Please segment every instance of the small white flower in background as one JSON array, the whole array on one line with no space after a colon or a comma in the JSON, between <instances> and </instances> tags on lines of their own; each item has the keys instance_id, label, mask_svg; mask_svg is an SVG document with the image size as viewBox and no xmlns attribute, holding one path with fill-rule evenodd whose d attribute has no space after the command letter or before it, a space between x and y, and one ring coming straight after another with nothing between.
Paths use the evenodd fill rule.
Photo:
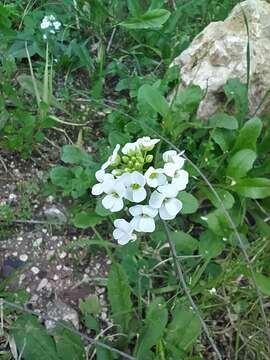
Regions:
<instances>
[{"instance_id":1,"label":"small white flower in background","mask_svg":"<svg viewBox=\"0 0 270 360\"><path fill-rule=\"evenodd\" d=\"M181 169L183 167L185 160L181 155L183 153L179 154L174 150L171 150L166 152L163 155L163 160L165 161L164 170L165 174L170 177L174 177L176 172L177 171Z\"/></svg>"},{"instance_id":2,"label":"small white flower in background","mask_svg":"<svg viewBox=\"0 0 270 360\"><path fill-rule=\"evenodd\" d=\"M213 288L209 290L209 293L212 295L216 295L217 293L217 292L216 288Z\"/></svg>"},{"instance_id":3,"label":"small white flower in background","mask_svg":"<svg viewBox=\"0 0 270 360\"><path fill-rule=\"evenodd\" d=\"M153 154L149 154L160 140L151 138L146 136L139 139L136 142L124 144L120 154L120 145L117 144L112 154L108 159L95 174L98 183L92 187L92 195L99 195L106 193L102 200L103 207L113 212L119 211L125 208L133 218L130 222L123 219L118 219L114 221L115 228L113 232L113 237L119 244L123 245L136 239L134 232L149 233L154 232L156 227L155 222L156 217L166 220L173 220L182 209L182 205L181 201L177 199L179 192L185 189L189 180L189 175L187 171L182 169L186 160L181 156L184 152L178 153L174 150L166 151L162 156L164 165L156 169L151 165L155 160ZM132 206L129 202L140 204Z\"/></svg>"},{"instance_id":4,"label":"small white flower in background","mask_svg":"<svg viewBox=\"0 0 270 360\"><path fill-rule=\"evenodd\" d=\"M120 177L120 181L122 181L126 188L126 192L125 197L128 200L132 202L139 203L146 199L147 193L144 187L146 183L146 179L145 178L142 174L137 171L135 171L131 173L126 173L124 174Z\"/></svg>"},{"instance_id":5,"label":"small white flower in background","mask_svg":"<svg viewBox=\"0 0 270 360\"><path fill-rule=\"evenodd\" d=\"M151 207L152 206L146 205L137 205L130 208L129 209L130 214L133 216L131 223L136 231L139 232L153 232L155 229L155 223L154 219L158 213L158 210Z\"/></svg>"},{"instance_id":6,"label":"small white flower in background","mask_svg":"<svg viewBox=\"0 0 270 360\"><path fill-rule=\"evenodd\" d=\"M61 29L61 22L56 20L55 16L53 15L45 15L40 24L40 28L45 31L47 30L50 32L48 33L54 34ZM43 34L43 38L46 39L47 39L47 35L45 34Z\"/></svg>"},{"instance_id":7,"label":"small white flower in background","mask_svg":"<svg viewBox=\"0 0 270 360\"><path fill-rule=\"evenodd\" d=\"M149 202L149 205L156 209L158 209L161 219L166 220L171 220L175 218L182 208L182 204L181 201L176 198L178 191L172 184L169 184L158 187L157 191L154 191L151 195Z\"/></svg>"},{"instance_id":8,"label":"small white flower in background","mask_svg":"<svg viewBox=\"0 0 270 360\"><path fill-rule=\"evenodd\" d=\"M123 209L124 205L123 199L122 198L125 194L125 186L118 180L112 180L110 181L106 181L103 185L103 189L104 191L107 195L103 198L102 203L102 204L106 210L107 209L111 211L112 212L117 212Z\"/></svg>"},{"instance_id":9,"label":"small white flower in background","mask_svg":"<svg viewBox=\"0 0 270 360\"><path fill-rule=\"evenodd\" d=\"M115 230L113 232L113 236L117 241L120 245L124 245L128 243L129 241L133 241L136 240L136 236L137 235L133 234L134 229L132 225L124 219L118 219L114 221Z\"/></svg>"},{"instance_id":10,"label":"small white flower in background","mask_svg":"<svg viewBox=\"0 0 270 360\"><path fill-rule=\"evenodd\" d=\"M162 169L156 169L152 167L149 167L145 174L146 181L148 186L155 188L159 186L164 185L166 184L167 180L166 176L164 174L164 170Z\"/></svg>"}]
</instances>

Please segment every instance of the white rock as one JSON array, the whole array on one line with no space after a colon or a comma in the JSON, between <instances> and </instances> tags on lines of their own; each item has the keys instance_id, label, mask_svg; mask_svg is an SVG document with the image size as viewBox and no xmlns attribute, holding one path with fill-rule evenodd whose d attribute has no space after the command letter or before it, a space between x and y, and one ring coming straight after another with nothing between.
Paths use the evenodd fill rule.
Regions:
<instances>
[{"instance_id":1,"label":"white rock","mask_svg":"<svg viewBox=\"0 0 270 360\"><path fill-rule=\"evenodd\" d=\"M33 247L38 247L42 244L43 240L42 238L37 238L33 243Z\"/></svg>"},{"instance_id":2,"label":"white rock","mask_svg":"<svg viewBox=\"0 0 270 360\"><path fill-rule=\"evenodd\" d=\"M35 275L39 273L40 271L38 267L33 266L31 269L31 270Z\"/></svg>"},{"instance_id":3,"label":"white rock","mask_svg":"<svg viewBox=\"0 0 270 360\"><path fill-rule=\"evenodd\" d=\"M60 258L63 259L67 256L67 253L65 252L61 252L59 255Z\"/></svg>"},{"instance_id":4,"label":"white rock","mask_svg":"<svg viewBox=\"0 0 270 360\"><path fill-rule=\"evenodd\" d=\"M19 256L19 259L24 262L26 262L28 259L28 255L27 254L23 254Z\"/></svg>"},{"instance_id":5,"label":"white rock","mask_svg":"<svg viewBox=\"0 0 270 360\"><path fill-rule=\"evenodd\" d=\"M41 291L43 289L48 286L48 279L44 278L40 281L40 282L37 288L37 291Z\"/></svg>"},{"instance_id":6,"label":"white rock","mask_svg":"<svg viewBox=\"0 0 270 360\"><path fill-rule=\"evenodd\" d=\"M250 74L249 101L249 110L251 114L255 112L267 92L270 88L270 12L270 4L265 1L259 0L248 0L236 5L229 17L223 23L222 21L210 23L193 41L189 47L178 57L174 60L173 64L179 64L182 88L192 84L199 85L202 89L206 91L206 95L200 105L198 112L198 116L206 119L218 110L223 104L223 87L229 79L238 78L245 84L247 80L247 46L248 40L246 27L243 12L245 13L249 24L251 65ZM270 109L270 99L268 98L260 109L260 113Z\"/></svg>"},{"instance_id":7,"label":"white rock","mask_svg":"<svg viewBox=\"0 0 270 360\"><path fill-rule=\"evenodd\" d=\"M79 326L79 320L78 313L72 308L58 299L53 302L48 304L47 307L47 316L56 321L62 320L66 321L70 321L78 330ZM53 321L46 321L45 324L47 328L47 329L51 329L55 327L55 322Z\"/></svg>"}]
</instances>

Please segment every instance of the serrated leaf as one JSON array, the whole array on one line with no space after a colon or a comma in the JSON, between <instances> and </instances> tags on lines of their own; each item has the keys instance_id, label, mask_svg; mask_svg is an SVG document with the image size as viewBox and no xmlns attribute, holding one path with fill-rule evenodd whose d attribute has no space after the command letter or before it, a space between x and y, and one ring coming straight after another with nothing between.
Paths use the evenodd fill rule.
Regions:
<instances>
[{"instance_id":1,"label":"serrated leaf","mask_svg":"<svg viewBox=\"0 0 270 360\"><path fill-rule=\"evenodd\" d=\"M138 99L142 99L149 105L158 113L164 117L167 115L170 109L169 105L167 101L161 93L154 87L150 85L146 84L142 86L141 86L138 92Z\"/></svg>"},{"instance_id":2,"label":"serrated leaf","mask_svg":"<svg viewBox=\"0 0 270 360\"><path fill-rule=\"evenodd\" d=\"M188 350L195 342L198 337L201 333L201 325L199 319L196 314L185 305L179 304L173 311L172 316L172 320L168 326L167 334L166 338L166 342L174 346L178 349Z\"/></svg>"},{"instance_id":3,"label":"serrated leaf","mask_svg":"<svg viewBox=\"0 0 270 360\"><path fill-rule=\"evenodd\" d=\"M145 321L139 336L138 347L137 346L136 356L139 360L143 360L146 358L145 356L158 341L162 338L168 319L168 313L163 298L156 298L148 307Z\"/></svg>"},{"instance_id":4,"label":"serrated leaf","mask_svg":"<svg viewBox=\"0 0 270 360\"><path fill-rule=\"evenodd\" d=\"M239 179L235 185L231 186L231 189L236 192L241 196L253 199L262 199L268 197L270 197L270 180L266 178L242 178L244 179Z\"/></svg>"},{"instance_id":5,"label":"serrated leaf","mask_svg":"<svg viewBox=\"0 0 270 360\"><path fill-rule=\"evenodd\" d=\"M61 154L61 160L66 163L71 164L79 165L88 166L93 164L93 162L90 155L83 149L78 146L74 145L65 145L62 147Z\"/></svg>"},{"instance_id":6,"label":"serrated leaf","mask_svg":"<svg viewBox=\"0 0 270 360\"><path fill-rule=\"evenodd\" d=\"M56 347L52 337L47 334L46 330L40 323L37 318L31 315L22 315L14 322L12 326L11 333L14 337L18 351L18 352L23 354L23 359L26 360L59 360L59 357L56 351Z\"/></svg>"},{"instance_id":7,"label":"serrated leaf","mask_svg":"<svg viewBox=\"0 0 270 360\"><path fill-rule=\"evenodd\" d=\"M128 333L132 312L131 291L128 281L128 278L126 273L121 265L116 263L112 265L108 278L107 289L108 287L108 297L111 305L113 317L114 321L119 325L124 333Z\"/></svg>"},{"instance_id":8,"label":"serrated leaf","mask_svg":"<svg viewBox=\"0 0 270 360\"><path fill-rule=\"evenodd\" d=\"M245 177L249 170L251 170L255 161L257 156L255 152L253 150L247 149L242 149L234 154L229 160L229 162L226 173L228 177L230 177L234 179L238 179L244 177Z\"/></svg>"},{"instance_id":9,"label":"serrated leaf","mask_svg":"<svg viewBox=\"0 0 270 360\"><path fill-rule=\"evenodd\" d=\"M125 21L120 23L120 25L128 29L144 29L155 28L159 28L167 21L170 16L170 12L168 10L162 9L152 9L154 10L149 10L143 14L139 16L130 18Z\"/></svg>"}]
</instances>

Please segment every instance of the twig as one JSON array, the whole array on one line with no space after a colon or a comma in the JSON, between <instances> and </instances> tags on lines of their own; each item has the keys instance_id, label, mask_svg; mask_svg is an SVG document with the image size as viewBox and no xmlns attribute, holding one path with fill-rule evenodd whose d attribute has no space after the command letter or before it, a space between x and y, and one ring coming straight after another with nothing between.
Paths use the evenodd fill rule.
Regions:
<instances>
[{"instance_id":1,"label":"twig","mask_svg":"<svg viewBox=\"0 0 270 360\"><path fill-rule=\"evenodd\" d=\"M101 342L90 337L71 327L70 327L64 323L60 322L59 321L59 326L63 327L63 328L68 330L81 337L90 343L94 345L110 351L116 353L126 359L132 360L136 360L138 359L125 353L115 348ZM4 299L1 299L1 302L6 305L13 308L30 314L34 316L36 316L40 318L44 321L50 321L55 322L55 319L52 318L46 315L42 315L42 317L40 314L25 308L17 304L8 301Z\"/></svg>"},{"instance_id":2,"label":"twig","mask_svg":"<svg viewBox=\"0 0 270 360\"><path fill-rule=\"evenodd\" d=\"M107 47L106 52L109 53L112 43L113 39L115 35L116 29L116 28L115 26L110 37Z\"/></svg>"},{"instance_id":3,"label":"twig","mask_svg":"<svg viewBox=\"0 0 270 360\"><path fill-rule=\"evenodd\" d=\"M76 24L77 30L80 30L80 22L77 12L78 14L78 9L77 0L73 0L74 10L75 8L75 14Z\"/></svg>"},{"instance_id":4,"label":"twig","mask_svg":"<svg viewBox=\"0 0 270 360\"><path fill-rule=\"evenodd\" d=\"M195 303L191 295L188 287L186 283L180 263L177 259L177 255L174 243L171 239L169 230L165 221L163 221L164 226L167 238L169 244L173 259L176 272L182 288L194 312L195 312L199 319L205 333L207 337L219 360L223 360L221 354L216 345L215 342L210 333L207 325L205 321L204 321L199 309Z\"/></svg>"},{"instance_id":5,"label":"twig","mask_svg":"<svg viewBox=\"0 0 270 360\"><path fill-rule=\"evenodd\" d=\"M3 166L6 173L8 172L8 170L4 160L0 154L0 161L2 165Z\"/></svg>"}]
</instances>

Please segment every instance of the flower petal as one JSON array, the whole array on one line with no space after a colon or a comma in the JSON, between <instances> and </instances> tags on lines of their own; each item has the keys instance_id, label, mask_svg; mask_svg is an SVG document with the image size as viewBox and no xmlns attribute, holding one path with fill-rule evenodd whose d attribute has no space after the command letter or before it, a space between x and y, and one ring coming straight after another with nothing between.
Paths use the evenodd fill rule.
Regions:
<instances>
[{"instance_id":1,"label":"flower petal","mask_svg":"<svg viewBox=\"0 0 270 360\"><path fill-rule=\"evenodd\" d=\"M135 217L136 216L138 216L142 214L142 210L143 206L141 205L136 205L129 208L129 210L130 214Z\"/></svg>"},{"instance_id":2,"label":"flower petal","mask_svg":"<svg viewBox=\"0 0 270 360\"><path fill-rule=\"evenodd\" d=\"M182 208L182 202L179 200L175 198L173 198L166 200L164 203L164 205L168 213L172 216L176 216L176 215Z\"/></svg>"},{"instance_id":3,"label":"flower petal","mask_svg":"<svg viewBox=\"0 0 270 360\"><path fill-rule=\"evenodd\" d=\"M169 162L164 165L164 171L166 175L170 177L174 177L175 173L178 169L178 167L174 164L176 163L170 162Z\"/></svg>"},{"instance_id":4,"label":"flower petal","mask_svg":"<svg viewBox=\"0 0 270 360\"><path fill-rule=\"evenodd\" d=\"M170 215L163 204L159 210L159 214L161 219L166 220L171 220L175 218L176 217L171 215L171 213Z\"/></svg>"},{"instance_id":5,"label":"flower petal","mask_svg":"<svg viewBox=\"0 0 270 360\"><path fill-rule=\"evenodd\" d=\"M140 231L143 232L153 232L155 229L155 222L153 218L149 217L142 217L144 216L140 217L139 226Z\"/></svg>"},{"instance_id":6,"label":"flower petal","mask_svg":"<svg viewBox=\"0 0 270 360\"><path fill-rule=\"evenodd\" d=\"M105 209L111 209L113 206L115 201L115 197L113 195L109 194L110 195L106 195L102 200L102 204Z\"/></svg>"},{"instance_id":7,"label":"flower petal","mask_svg":"<svg viewBox=\"0 0 270 360\"><path fill-rule=\"evenodd\" d=\"M124 219L117 219L114 221L114 225L115 227L120 229L126 232L127 232L131 231L131 227L129 223Z\"/></svg>"},{"instance_id":8,"label":"flower petal","mask_svg":"<svg viewBox=\"0 0 270 360\"><path fill-rule=\"evenodd\" d=\"M165 197L164 196L164 195L157 191L154 191L151 195L150 197L149 204L151 207L158 209L160 208Z\"/></svg>"},{"instance_id":9,"label":"flower petal","mask_svg":"<svg viewBox=\"0 0 270 360\"><path fill-rule=\"evenodd\" d=\"M117 212L123 209L124 205L124 203L122 199L123 198L115 198L115 200L111 208L110 209L111 212Z\"/></svg>"},{"instance_id":10,"label":"flower petal","mask_svg":"<svg viewBox=\"0 0 270 360\"><path fill-rule=\"evenodd\" d=\"M145 199L147 195L146 190L144 188L140 188L133 191L133 202L139 203L140 202L144 200L145 200Z\"/></svg>"},{"instance_id":11,"label":"flower petal","mask_svg":"<svg viewBox=\"0 0 270 360\"><path fill-rule=\"evenodd\" d=\"M157 209L147 205L143 206L143 214L148 215L148 216L153 218L158 214L158 210Z\"/></svg>"},{"instance_id":12,"label":"flower petal","mask_svg":"<svg viewBox=\"0 0 270 360\"><path fill-rule=\"evenodd\" d=\"M119 239L124 235L122 234L125 234L123 231L117 228L115 230L114 228L113 235L114 239L118 240Z\"/></svg>"},{"instance_id":13,"label":"flower petal","mask_svg":"<svg viewBox=\"0 0 270 360\"><path fill-rule=\"evenodd\" d=\"M97 183L99 184L96 184L93 186L91 191L92 195L93 195L97 196L102 194L103 192L103 184L101 183Z\"/></svg>"}]
</instances>

